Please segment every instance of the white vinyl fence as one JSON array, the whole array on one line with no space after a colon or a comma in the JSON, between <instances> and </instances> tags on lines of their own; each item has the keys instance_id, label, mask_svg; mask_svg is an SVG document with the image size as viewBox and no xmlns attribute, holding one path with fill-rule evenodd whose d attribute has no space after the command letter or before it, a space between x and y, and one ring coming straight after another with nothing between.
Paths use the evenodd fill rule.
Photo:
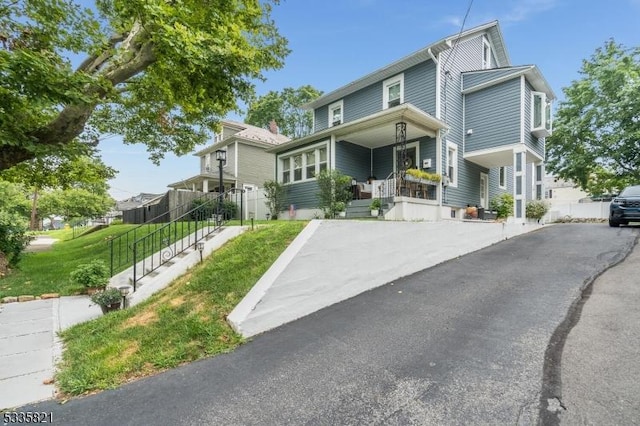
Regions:
<instances>
[{"instance_id":1,"label":"white vinyl fence","mask_svg":"<svg viewBox=\"0 0 640 426\"><path fill-rule=\"evenodd\" d=\"M263 189L256 189L252 191L248 191L244 193L244 219L248 220L252 217L258 220L266 220L266 214L269 212L267 208L265 203L267 200Z\"/></svg>"},{"instance_id":2,"label":"white vinyl fence","mask_svg":"<svg viewBox=\"0 0 640 426\"><path fill-rule=\"evenodd\" d=\"M604 202L592 202L588 203L566 202L552 202L551 207L544 219L546 222L550 222L567 217L578 219L607 219L609 214L609 209L610 201Z\"/></svg>"}]
</instances>

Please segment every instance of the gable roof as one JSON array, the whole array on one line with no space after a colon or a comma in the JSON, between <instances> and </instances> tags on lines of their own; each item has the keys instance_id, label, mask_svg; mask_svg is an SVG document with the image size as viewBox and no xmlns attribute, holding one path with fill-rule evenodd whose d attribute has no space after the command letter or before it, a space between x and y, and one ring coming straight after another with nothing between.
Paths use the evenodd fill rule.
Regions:
<instances>
[{"instance_id":1,"label":"gable roof","mask_svg":"<svg viewBox=\"0 0 640 426\"><path fill-rule=\"evenodd\" d=\"M514 78L524 75L535 90L546 93L547 97L552 100L556 99L556 95L536 65L524 65L526 66L509 67L462 72L463 84L462 94L472 93Z\"/></svg>"},{"instance_id":2,"label":"gable roof","mask_svg":"<svg viewBox=\"0 0 640 426\"><path fill-rule=\"evenodd\" d=\"M290 138L281 134L275 134L268 130L248 124L230 120L223 120L220 124L224 127L230 128L237 131L237 132L195 153L196 157L224 147L236 141L246 142L246 143L268 147L276 146L290 141Z\"/></svg>"},{"instance_id":3,"label":"gable roof","mask_svg":"<svg viewBox=\"0 0 640 426\"><path fill-rule=\"evenodd\" d=\"M492 44L498 66L510 66L510 61L498 21L492 21L444 38L369 74L335 90L305 105L305 107L311 109L332 103L352 93L396 75L413 66L434 58L438 54L450 49L458 39L462 40L486 32Z\"/></svg>"}]
</instances>

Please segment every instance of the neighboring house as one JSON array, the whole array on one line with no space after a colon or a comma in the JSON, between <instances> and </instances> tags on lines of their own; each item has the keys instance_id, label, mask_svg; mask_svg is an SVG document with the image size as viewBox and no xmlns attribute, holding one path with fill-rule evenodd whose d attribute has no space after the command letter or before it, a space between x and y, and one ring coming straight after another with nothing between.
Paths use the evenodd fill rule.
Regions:
<instances>
[{"instance_id":1,"label":"neighboring house","mask_svg":"<svg viewBox=\"0 0 640 426\"><path fill-rule=\"evenodd\" d=\"M578 202L585 200L591 201L588 194L572 182L568 181L552 176L547 176L545 179L545 198L549 200L552 203L561 202L559 203Z\"/></svg>"},{"instance_id":2,"label":"neighboring house","mask_svg":"<svg viewBox=\"0 0 640 426\"><path fill-rule=\"evenodd\" d=\"M384 218L394 220L437 220L445 218L462 218L465 207L471 205L488 208L491 197L507 191L514 195L514 214L517 221L524 221L526 200L544 197L543 178L544 174L545 138L551 131L551 102L556 97L536 65L512 66L498 22L491 22L443 39L327 94L307 105L314 112L314 131L311 135L282 144L269 151L276 154L276 178L287 187L287 205L297 218L309 218L319 214L315 174L324 169L335 169L353 177L358 184L375 177L370 187L373 197L383 198L387 207L384 211ZM418 168L442 176L442 183L412 181L405 174L407 168Z\"/></svg>"},{"instance_id":3,"label":"neighboring house","mask_svg":"<svg viewBox=\"0 0 640 426\"><path fill-rule=\"evenodd\" d=\"M274 154L268 153L267 149L291 141L288 137L278 133L277 126L272 122L269 130L242 123L231 121L222 121L222 133L216 136L214 143L206 148L194 154L200 158L200 169L199 174L184 180L167 185L172 189L205 192L218 192L219 180L219 164L216 158L216 150L226 150L226 161L223 165L223 185L225 189L238 188L252 190L262 186L265 181L273 179L274 173Z\"/></svg>"}]
</instances>

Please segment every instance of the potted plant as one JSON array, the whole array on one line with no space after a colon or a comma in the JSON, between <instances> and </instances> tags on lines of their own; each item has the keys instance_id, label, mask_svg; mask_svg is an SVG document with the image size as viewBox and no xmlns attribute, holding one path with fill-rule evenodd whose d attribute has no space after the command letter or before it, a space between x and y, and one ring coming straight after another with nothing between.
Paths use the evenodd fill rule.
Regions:
<instances>
[{"instance_id":1,"label":"potted plant","mask_svg":"<svg viewBox=\"0 0 640 426\"><path fill-rule=\"evenodd\" d=\"M381 207L381 202L379 198L374 198L370 204L371 216L376 217L379 215L379 211Z\"/></svg>"},{"instance_id":2,"label":"potted plant","mask_svg":"<svg viewBox=\"0 0 640 426\"><path fill-rule=\"evenodd\" d=\"M73 283L82 286L88 294L92 294L105 288L109 281L109 271L105 263L100 260L94 260L92 262L80 265L70 274L70 278Z\"/></svg>"},{"instance_id":3,"label":"potted plant","mask_svg":"<svg viewBox=\"0 0 640 426\"><path fill-rule=\"evenodd\" d=\"M91 296L91 301L96 304L100 306L103 314L109 313L108 312L120 309L122 300L122 296L120 292L117 288L111 287L95 293Z\"/></svg>"},{"instance_id":4,"label":"potted plant","mask_svg":"<svg viewBox=\"0 0 640 426\"><path fill-rule=\"evenodd\" d=\"M335 205L335 210L341 218L342 217L346 217L346 205L344 202L340 201L337 201Z\"/></svg>"}]
</instances>

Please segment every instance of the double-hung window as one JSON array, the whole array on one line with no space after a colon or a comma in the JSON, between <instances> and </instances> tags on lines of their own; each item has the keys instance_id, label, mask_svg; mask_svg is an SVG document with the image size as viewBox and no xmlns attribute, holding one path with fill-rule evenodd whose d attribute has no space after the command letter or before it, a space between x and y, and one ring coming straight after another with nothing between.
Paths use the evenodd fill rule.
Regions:
<instances>
[{"instance_id":1,"label":"double-hung window","mask_svg":"<svg viewBox=\"0 0 640 426\"><path fill-rule=\"evenodd\" d=\"M280 167L280 179L283 184L305 181L312 179L321 171L327 169L327 143L322 143L309 148L298 150L290 155L279 157Z\"/></svg>"},{"instance_id":2,"label":"double-hung window","mask_svg":"<svg viewBox=\"0 0 640 426\"><path fill-rule=\"evenodd\" d=\"M330 105L329 106L329 112L328 117L329 121L328 123L328 127L336 126L343 123L343 101L341 100Z\"/></svg>"},{"instance_id":3,"label":"double-hung window","mask_svg":"<svg viewBox=\"0 0 640 426\"><path fill-rule=\"evenodd\" d=\"M383 83L383 109L387 109L404 103L404 74L401 74L386 80Z\"/></svg>"},{"instance_id":4,"label":"double-hung window","mask_svg":"<svg viewBox=\"0 0 640 426\"><path fill-rule=\"evenodd\" d=\"M546 99L546 94L542 92L531 92L532 99L531 130L534 135L538 137L543 137L550 136L552 131L551 101Z\"/></svg>"}]
</instances>

